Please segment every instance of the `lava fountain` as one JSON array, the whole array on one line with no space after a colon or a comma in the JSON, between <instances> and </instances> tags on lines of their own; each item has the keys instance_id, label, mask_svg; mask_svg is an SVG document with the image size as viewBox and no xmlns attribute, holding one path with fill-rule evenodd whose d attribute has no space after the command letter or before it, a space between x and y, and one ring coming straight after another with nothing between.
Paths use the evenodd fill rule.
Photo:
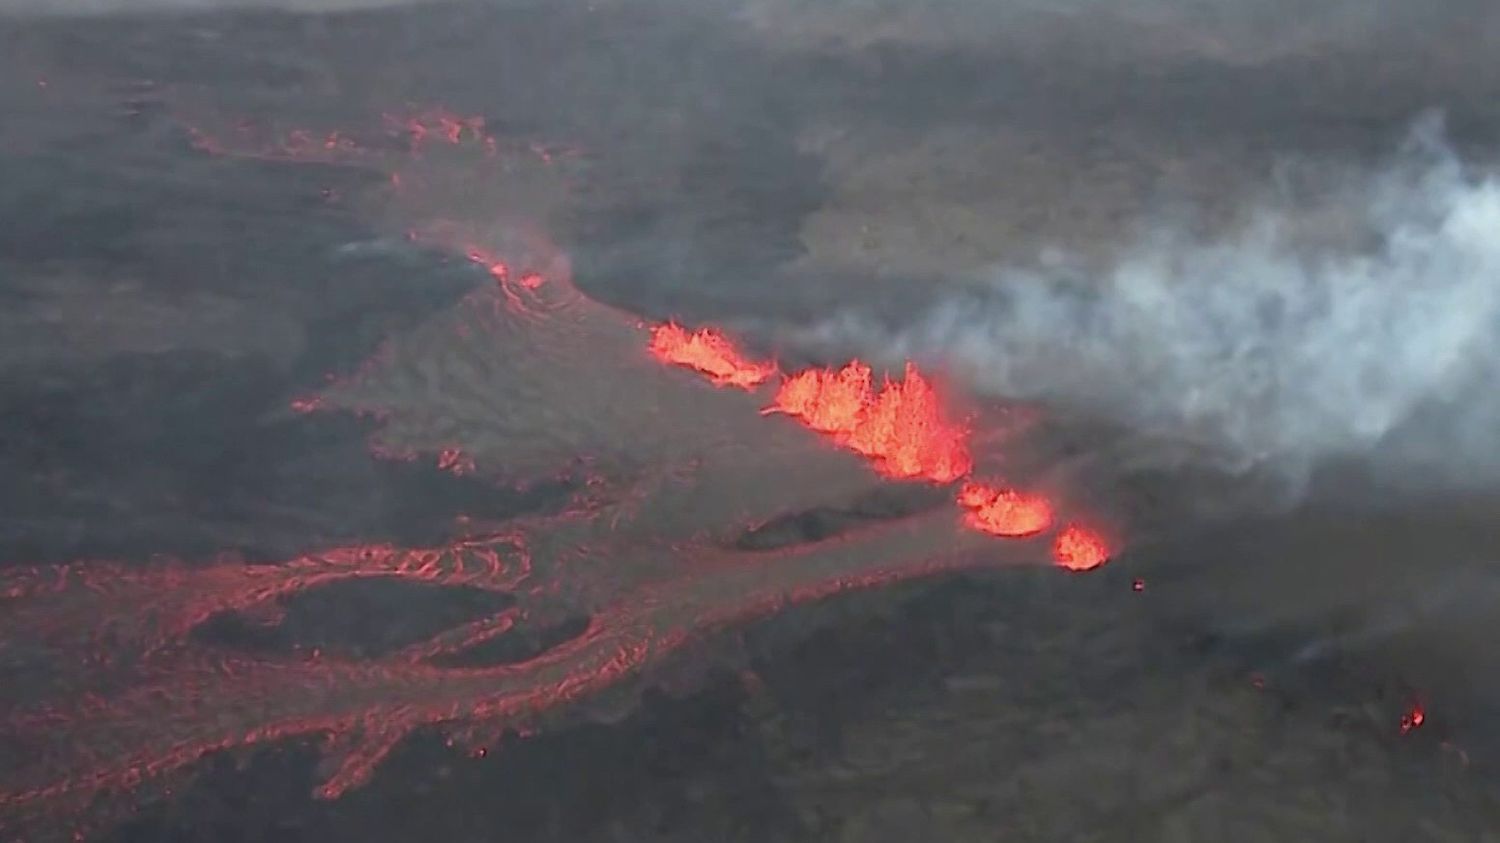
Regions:
<instances>
[{"instance_id":1,"label":"lava fountain","mask_svg":"<svg viewBox=\"0 0 1500 843\"><path fill-rule=\"evenodd\" d=\"M673 322L668 322L652 327L649 350L660 361L697 370L706 375L714 385L752 389L768 381L777 372L774 363L750 361L723 334L712 328L703 328L690 332Z\"/></svg>"},{"instance_id":2,"label":"lava fountain","mask_svg":"<svg viewBox=\"0 0 1500 843\"><path fill-rule=\"evenodd\" d=\"M908 363L903 380L885 379L878 389L873 386L871 368L856 360L837 371L810 369L792 376L781 385L771 406L764 412L791 415L816 431L830 434L836 442L871 459L878 472L894 479L925 479L942 484L967 475L972 466L965 428L945 418L942 405L933 387L914 365Z\"/></svg>"},{"instance_id":3,"label":"lava fountain","mask_svg":"<svg viewBox=\"0 0 1500 843\"><path fill-rule=\"evenodd\" d=\"M1050 501L1039 495L1027 495L1009 488L999 488L976 482L968 482L960 489L957 502L967 511L966 522L975 529L994 535L1006 537L1021 537L1039 534L1051 527L1053 520L1053 508Z\"/></svg>"}]
</instances>

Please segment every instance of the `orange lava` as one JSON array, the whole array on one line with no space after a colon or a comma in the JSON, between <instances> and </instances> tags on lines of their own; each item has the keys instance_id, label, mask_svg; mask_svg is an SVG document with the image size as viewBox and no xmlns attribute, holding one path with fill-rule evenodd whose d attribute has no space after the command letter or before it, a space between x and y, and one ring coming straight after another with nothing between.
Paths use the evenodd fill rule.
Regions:
<instances>
[{"instance_id":1,"label":"orange lava","mask_svg":"<svg viewBox=\"0 0 1500 843\"><path fill-rule=\"evenodd\" d=\"M752 361L743 356L731 341L713 328L701 328L692 332L672 322L668 322L652 327L649 351L658 359L664 362L694 369L708 376L711 382L717 386L732 386L749 390L767 381L776 371L775 363Z\"/></svg>"},{"instance_id":2,"label":"orange lava","mask_svg":"<svg viewBox=\"0 0 1500 843\"><path fill-rule=\"evenodd\" d=\"M439 453L437 463L439 470L448 471L458 476L462 476L474 473L475 469L475 464L472 458L455 447L443 448Z\"/></svg>"},{"instance_id":3,"label":"orange lava","mask_svg":"<svg viewBox=\"0 0 1500 843\"><path fill-rule=\"evenodd\" d=\"M468 260L482 267L499 282L504 283L509 279L509 269L506 263L483 248L471 245L466 251L466 256Z\"/></svg>"},{"instance_id":4,"label":"orange lava","mask_svg":"<svg viewBox=\"0 0 1500 843\"><path fill-rule=\"evenodd\" d=\"M778 412L796 417L813 430L843 436L850 435L858 425L866 407L872 402L871 369L855 360L837 372L818 369L810 369L787 378L780 387L772 405L766 412Z\"/></svg>"},{"instance_id":5,"label":"orange lava","mask_svg":"<svg viewBox=\"0 0 1500 843\"><path fill-rule=\"evenodd\" d=\"M487 155L495 155L498 151L496 139L487 132L484 117L459 115L438 107L407 115L384 114L388 133L406 136L412 154L419 154L424 146L436 143L445 143L454 147L469 141L481 143Z\"/></svg>"},{"instance_id":6,"label":"orange lava","mask_svg":"<svg viewBox=\"0 0 1500 843\"><path fill-rule=\"evenodd\" d=\"M958 504L966 510L965 523L979 531L1002 537L1021 537L1039 534L1050 527L1053 519L1052 505L1048 499L1039 495L1027 495L1012 489L995 487L975 482L964 483L958 495Z\"/></svg>"},{"instance_id":7,"label":"orange lava","mask_svg":"<svg viewBox=\"0 0 1500 843\"><path fill-rule=\"evenodd\" d=\"M840 444L873 459L876 469L886 476L902 479L919 478L947 484L964 476L971 470L966 427L946 419L938 393L911 362L907 364L902 381L885 380L878 389L873 386L871 368L856 359L840 370L810 369L785 379L767 412L793 415L812 429L833 435Z\"/></svg>"},{"instance_id":8,"label":"orange lava","mask_svg":"<svg viewBox=\"0 0 1500 843\"><path fill-rule=\"evenodd\" d=\"M496 282L505 300L505 305L511 312L532 318L537 317L536 298L533 294L545 283L544 277L537 272L526 272L515 278L509 264L481 246L471 245L464 248L465 257L472 263L483 268ZM423 238L422 233L408 232L409 239L419 240Z\"/></svg>"},{"instance_id":9,"label":"orange lava","mask_svg":"<svg viewBox=\"0 0 1500 843\"><path fill-rule=\"evenodd\" d=\"M318 735L327 777L314 794L331 799L364 783L407 734L439 728L483 758L498 735L531 735L556 710L636 682L704 633L794 604L940 572L1032 560L1032 546L1007 554L953 539L959 528L950 512L860 525L834 542L808 542L765 550L721 544L713 506L654 522L665 505L620 530L649 484L593 472L580 456L587 477L577 499L562 512L518 516L499 532L471 532L467 515L457 520L465 536L430 548L369 544L322 548L276 562L249 565L231 557L191 564L82 562L51 566L0 566L0 642L25 641L25 675L34 653L50 681L0 705L0 745L21 747L0 764L0 839L37 839L20 828L115 809L101 804L155 779L148 796L173 793L173 776L216 754L264 743ZM856 360L841 369L811 369L783 379L767 413L783 413L865 459L885 477L960 485L956 500L967 528L1003 538L1051 534L1055 504L1045 497L973 479L968 424L951 419L937 389L910 363L901 379L875 381L870 367ZM273 630L291 598L337 583L376 579L487 592L505 605L383 654L357 650L226 651L194 634L215 618L236 616ZM496 364L557 366L539 373L538 382L562 385L585 370L553 353L553 341L574 342L581 356L612 345L638 323L571 291L564 265L544 259L539 272L467 242L462 224L432 223L407 237L456 251L489 274L466 301L484 306L453 324L456 331L534 331L495 348L540 340L547 352ZM450 144L497 148L482 119L433 111L392 120L387 133L409 141L400 153L334 132L274 133L246 123L221 141L190 129L204 151L284 161L381 163ZM779 375L777 364L747 359L720 331L665 324L651 329L649 350L660 362L692 368L717 385L752 389ZM761 471L776 477L794 461L830 456L826 449L782 449L780 440L746 431L735 455L692 478L691 495L735 494L732 483ZM526 641L545 635L550 616L585 615L587 628L516 659L470 665L463 657L516 631ZM1055 564L1078 572L1104 565L1113 552L1103 534L1072 522L1052 536ZM292 401L297 414L339 408L384 419L401 408L329 392ZM368 444L376 457L410 461L429 454L403 442L428 442L417 437L375 435ZM456 441L437 445L436 467L457 476L476 473L475 460ZM611 371L620 390L659 383L638 354ZM682 399L681 429L720 420L719 410ZM778 511L769 502L738 506L737 528ZM574 443L570 427L548 432L558 443L586 448L601 425L591 425ZM351 378L391 364L396 385L403 381L383 346ZM1400 722L1403 734L1423 726L1424 709L1414 700ZM693 461L723 436L687 440ZM748 413L751 397L707 394ZM815 482L821 473L815 465L780 484ZM393 170L391 184L417 190L421 170L405 181ZM525 423L515 431L517 442L532 441ZM552 254L548 242L520 254ZM562 415L575 405L542 405ZM951 542L931 559L924 550ZM756 461L741 475L738 459Z\"/></svg>"},{"instance_id":10,"label":"orange lava","mask_svg":"<svg viewBox=\"0 0 1500 843\"><path fill-rule=\"evenodd\" d=\"M1402 715L1400 722L1400 734L1407 734L1421 727L1425 721L1425 712L1420 701L1413 700L1407 712Z\"/></svg>"},{"instance_id":11,"label":"orange lava","mask_svg":"<svg viewBox=\"0 0 1500 843\"><path fill-rule=\"evenodd\" d=\"M968 477L972 469L968 428L947 418L942 401L932 383L909 361L900 380L885 378L877 387L871 367L856 359L840 369L812 368L784 377L766 414L786 414L813 430L830 435L838 444L870 459L875 469L885 477L949 483ZM714 384L754 388L776 373L775 364L747 361L727 338L710 327L692 332L670 321L652 328L649 350L659 361L692 368L708 376ZM1048 497L972 480L962 486L955 501L965 511L963 523L970 528L997 537L1018 538L1038 535L1053 528L1055 507ZM1052 554L1056 565L1075 571L1091 570L1107 562L1112 552L1101 535L1075 523L1064 528L1054 539Z\"/></svg>"},{"instance_id":12,"label":"orange lava","mask_svg":"<svg viewBox=\"0 0 1500 843\"><path fill-rule=\"evenodd\" d=\"M1098 533L1087 528L1074 524L1066 527L1058 534L1053 544L1052 553L1055 564L1073 571L1087 571L1105 564L1112 554L1107 543Z\"/></svg>"}]
</instances>

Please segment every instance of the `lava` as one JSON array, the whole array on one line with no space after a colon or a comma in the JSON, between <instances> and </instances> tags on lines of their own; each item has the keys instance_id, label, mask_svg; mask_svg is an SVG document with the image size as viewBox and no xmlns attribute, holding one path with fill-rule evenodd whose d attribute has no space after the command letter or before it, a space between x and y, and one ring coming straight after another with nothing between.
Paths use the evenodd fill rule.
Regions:
<instances>
[{"instance_id":1,"label":"lava","mask_svg":"<svg viewBox=\"0 0 1500 843\"><path fill-rule=\"evenodd\" d=\"M448 471L456 475L461 476L474 473L475 467L473 459L455 447L441 449L438 456L437 465L439 470Z\"/></svg>"},{"instance_id":2,"label":"lava","mask_svg":"<svg viewBox=\"0 0 1500 843\"><path fill-rule=\"evenodd\" d=\"M873 398L871 369L860 361L853 361L840 370L809 369L788 378L782 384L769 411L783 413L796 417L813 430L846 437L856 429Z\"/></svg>"},{"instance_id":3,"label":"lava","mask_svg":"<svg viewBox=\"0 0 1500 843\"><path fill-rule=\"evenodd\" d=\"M508 264L481 246L470 245L464 248L465 257L471 262L481 267L494 279L505 300L505 306L513 313L531 318L540 316L535 294L545 281L544 277L538 273L530 272L514 277ZM424 235L418 234L412 239L421 240Z\"/></svg>"},{"instance_id":4,"label":"lava","mask_svg":"<svg viewBox=\"0 0 1500 843\"><path fill-rule=\"evenodd\" d=\"M458 114L438 105L381 114L384 130L353 133L337 130L302 127L282 128L257 119L240 118L227 127L212 128L184 122L183 127L192 148L211 155L249 158L286 163L361 163L388 166L394 152L411 159L421 159L428 150L437 147L477 150L486 159L499 159L503 141L489 131L484 117ZM556 156L551 146L534 141L506 143L503 148L550 165ZM398 187L402 179L399 172L390 172L391 182Z\"/></svg>"},{"instance_id":5,"label":"lava","mask_svg":"<svg viewBox=\"0 0 1500 843\"><path fill-rule=\"evenodd\" d=\"M1420 701L1413 700L1402 716L1399 723L1399 732L1404 735L1422 727L1426 719L1424 707Z\"/></svg>"},{"instance_id":6,"label":"lava","mask_svg":"<svg viewBox=\"0 0 1500 843\"><path fill-rule=\"evenodd\" d=\"M481 247L477 246L471 246L465 250L465 256L471 262L481 267L487 272L499 283L503 284L508 281L510 274L509 267L505 262ZM412 237L419 240L419 234Z\"/></svg>"},{"instance_id":7,"label":"lava","mask_svg":"<svg viewBox=\"0 0 1500 843\"><path fill-rule=\"evenodd\" d=\"M486 122L483 117L459 115L440 107L433 107L402 115L388 113L383 116L389 133L399 135L406 135L411 154L420 154L424 146L434 143L446 143L455 147L469 141L481 144L487 155L492 156L498 153L497 140L486 131Z\"/></svg>"},{"instance_id":8,"label":"lava","mask_svg":"<svg viewBox=\"0 0 1500 843\"><path fill-rule=\"evenodd\" d=\"M1074 524L1065 527L1055 538L1052 548L1052 556L1056 565L1074 571L1087 571L1105 564L1112 554L1108 544L1103 537L1091 529Z\"/></svg>"},{"instance_id":9,"label":"lava","mask_svg":"<svg viewBox=\"0 0 1500 843\"><path fill-rule=\"evenodd\" d=\"M321 131L299 128L278 132L250 120L240 120L229 135L218 136L195 126L186 126L189 144L198 151L217 156L236 156L283 162L329 161L367 153L366 147L354 138L337 131Z\"/></svg>"},{"instance_id":10,"label":"lava","mask_svg":"<svg viewBox=\"0 0 1500 843\"><path fill-rule=\"evenodd\" d=\"M995 487L975 482L967 482L960 490L957 501L966 511L965 522L973 528L993 535L1005 537L1024 537L1042 533L1051 526L1053 518L1052 505L1048 499L1039 495L1027 495L1012 489Z\"/></svg>"},{"instance_id":11,"label":"lava","mask_svg":"<svg viewBox=\"0 0 1500 843\"><path fill-rule=\"evenodd\" d=\"M839 369L810 369L782 379L766 412L787 415L801 425L770 423L754 390L778 376L776 364L748 359L717 329L656 325L644 356L638 319L590 299L571 286L565 260L513 224L480 230L423 217L403 220L415 239L471 261L492 277L446 313L388 340L360 370L292 403L293 410L371 413L381 425L372 453L406 460L428 453L444 471L526 481L587 475L578 498L550 515L513 518L426 548L371 545L315 550L257 566L226 559L141 565L101 562L0 569L0 656L36 661L25 682L0 681L0 838L36 840L58 822L97 821L116 806L165 792L209 755L296 737L319 737L328 762L317 796L330 799L362 784L403 737L420 728L439 729L481 755L503 734L531 734L560 710L638 680L695 638L796 603L940 572L1036 563L1037 544L992 539L1045 534L1054 519L1049 499L973 478L956 492L962 519L942 508L889 520L867 519L832 537L764 550L737 546L747 526L846 503L871 490L870 467L887 478L948 484L970 477L973 463L968 426L950 418L933 384L913 365L878 383L859 360ZM292 596L370 577L497 592L508 605L387 654L240 651L196 633L225 614L272 628ZM197 133L204 150L299 161L336 159L388 165L434 143L494 147L482 121L441 113L389 120L384 138L321 132L275 134L244 126L223 141ZM509 635L532 637L567 618L587 618L582 631L519 662L456 666L451 659ZM1075 523L1058 532L1052 549L1058 566L1084 571L1104 563L1112 552L1102 537ZM717 390L648 361L699 371ZM808 428L840 445L827 448Z\"/></svg>"},{"instance_id":12,"label":"lava","mask_svg":"<svg viewBox=\"0 0 1500 843\"><path fill-rule=\"evenodd\" d=\"M690 332L672 321L652 327L648 349L660 361L697 370L706 375L714 385L753 389L770 379L777 371L774 363L752 361L746 358L726 336L712 328L703 328Z\"/></svg>"},{"instance_id":13,"label":"lava","mask_svg":"<svg viewBox=\"0 0 1500 843\"><path fill-rule=\"evenodd\" d=\"M895 479L923 479L946 484L967 475L972 467L965 426L948 420L935 389L914 364L908 363L901 381L886 378L878 389L873 386L871 369L857 359L839 370L810 369L787 378L780 387L771 406L764 412L791 415L816 431L829 434L840 444L871 459L878 472Z\"/></svg>"},{"instance_id":14,"label":"lava","mask_svg":"<svg viewBox=\"0 0 1500 843\"><path fill-rule=\"evenodd\" d=\"M587 534L567 539L567 524L538 518L510 535L428 549L369 546L326 551L271 565L152 566L142 570L114 564L26 569L6 574L7 611L0 622L6 640L32 642L64 656L62 672L43 686L43 701L9 709L0 720L0 734L34 750L0 773L0 831L17 833L38 812L104 811L99 794L122 796L146 781L172 778L211 754L302 735L322 735L329 774L314 795L331 799L365 782L393 746L414 729L437 725L456 737L472 733L465 721L493 722L495 731L529 732L537 717L639 676L690 640L691 635L840 591L995 562L994 553L952 531L947 518L931 517L876 526L849 540L763 553L727 550L706 543L672 548L613 543L603 555L620 589L592 611L587 629L526 661L491 666L449 667L433 660L508 633L521 624L545 621L555 600L579 599L600 586L572 570L584 552L597 556L603 548L588 538L608 535L598 521L577 523ZM484 588L513 595L518 606L449 630L385 656L363 660L339 653L268 655L224 651L195 639L193 630L226 611L274 619L279 603L294 594L345 579L381 577ZM89 656L102 645L116 658L104 663ZM663 570L658 561L665 552L674 564ZM492 732L472 732L487 746Z\"/></svg>"}]
</instances>

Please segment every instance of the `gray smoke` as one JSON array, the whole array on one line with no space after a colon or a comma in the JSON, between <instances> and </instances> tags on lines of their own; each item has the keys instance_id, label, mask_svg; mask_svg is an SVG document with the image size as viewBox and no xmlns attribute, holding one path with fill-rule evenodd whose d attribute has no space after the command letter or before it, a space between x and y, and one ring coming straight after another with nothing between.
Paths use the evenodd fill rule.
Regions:
<instances>
[{"instance_id":1,"label":"gray smoke","mask_svg":"<svg viewBox=\"0 0 1500 843\"><path fill-rule=\"evenodd\" d=\"M974 291L935 302L905 324L893 327L868 315L845 313L816 327L805 339L824 349L838 345L888 362L909 357L938 364L988 394L1043 402L1117 421L1149 434L1195 441L1242 467L1275 465L1295 475L1329 457L1366 456L1379 449L1395 459L1435 462L1445 474L1493 477L1500 404L1491 376L1500 358L1500 182L1471 174L1443 142L1439 117L1420 120L1396 164L1339 197L1344 209L1368 236L1363 247L1309 247L1298 214L1266 209L1235 235L1201 243L1175 229L1153 231L1101 274L1079 274L1057 260L1038 269L998 271Z\"/></svg>"}]
</instances>

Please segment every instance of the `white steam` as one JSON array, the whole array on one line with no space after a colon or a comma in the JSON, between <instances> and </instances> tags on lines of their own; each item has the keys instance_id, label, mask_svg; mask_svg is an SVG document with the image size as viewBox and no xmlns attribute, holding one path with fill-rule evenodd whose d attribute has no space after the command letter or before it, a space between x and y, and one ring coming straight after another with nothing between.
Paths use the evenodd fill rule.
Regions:
<instances>
[{"instance_id":1,"label":"white steam","mask_svg":"<svg viewBox=\"0 0 1500 843\"><path fill-rule=\"evenodd\" d=\"M987 393L1045 402L1113 419L1149 433L1196 440L1239 463L1306 467L1325 457L1367 454L1390 438L1450 456L1461 470L1491 460L1500 420L1500 391L1487 378L1500 362L1500 183L1471 177L1441 141L1441 120L1429 117L1418 124L1398 166L1371 181L1348 210L1372 236L1368 249L1305 249L1293 215L1267 212L1230 240L1202 244L1170 231L1156 233L1133 248L1101 277L1071 277L1063 270L1001 271L977 292L936 302L906 325L891 329L868 317L844 314L812 332L817 343L850 346L884 361L906 357L937 362Z\"/></svg>"}]
</instances>

